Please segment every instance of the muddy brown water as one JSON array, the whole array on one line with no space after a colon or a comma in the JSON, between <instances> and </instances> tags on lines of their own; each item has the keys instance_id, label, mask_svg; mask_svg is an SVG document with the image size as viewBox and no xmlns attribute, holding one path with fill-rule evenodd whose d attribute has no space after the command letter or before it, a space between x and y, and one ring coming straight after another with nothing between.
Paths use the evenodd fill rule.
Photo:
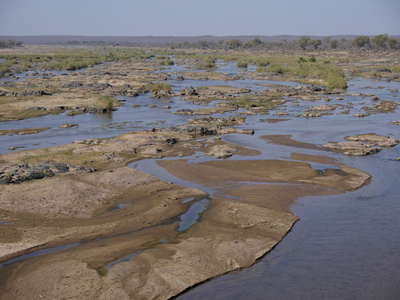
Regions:
<instances>
[{"instance_id":1,"label":"muddy brown water","mask_svg":"<svg viewBox=\"0 0 400 300\"><path fill-rule=\"evenodd\" d=\"M177 299L400 299L400 168L400 162L395 160L400 156L400 145L366 157L349 157L333 153L329 155L348 165L362 170L372 175L372 182L358 190L339 195L301 198L292 207L293 213L300 218L292 230L275 249L252 267L235 273L229 274L200 285L181 295ZM342 100L333 99L328 103L323 99L313 102L301 100L298 107L287 102L285 121L274 123L267 123L262 120L279 118L273 110L270 115L248 116L241 128L254 129L256 133L252 136L236 134L223 136L223 140L258 150L263 154L255 157L236 157L232 159L289 159L291 152L315 155L327 155L323 151L297 148L270 143L261 137L265 135L291 135L293 140L319 145L332 141L343 141L344 136L370 132L400 138L400 127L386 123L400 120L400 115L397 111L383 114L376 114L363 118L356 118L351 115L362 111L362 106L371 105L370 97L348 95ZM146 95L133 98L125 98L126 104L113 113L102 115L89 114L70 117L63 115L43 117L21 121L0 123L0 129L15 129L47 126L53 128L35 135L17 136L0 136L0 153L10 152L9 147L41 148L70 142L79 139L110 137L129 131L161 126L166 127L185 123L188 117L171 114L174 110L182 108L204 108L178 99L153 99ZM390 90L400 89L400 83L375 81L367 79L355 78L349 82L348 94L369 93L376 95L383 100L400 101L400 95ZM188 86L227 85L238 87L249 87L253 90L265 89L259 83L267 84L279 82L260 82L246 79L235 81L197 81L193 80L171 81L176 91ZM293 117L307 107L325 104L346 104L348 101L353 104L349 114L341 114L339 108L331 115L310 119ZM157 161L139 162L138 168L168 181L187 186L201 187L175 178L161 168L155 167ZM211 159L199 154L185 159L197 162ZM79 123L79 128L62 129L57 126L66 123ZM225 65L223 70L233 74L238 72L233 66ZM168 100L172 100L170 111L162 108ZM281 84L294 86L298 83L282 82ZM141 104L141 108L133 108L132 104ZM235 111L220 116L235 115ZM156 108L150 108L150 104L157 104Z\"/></svg>"}]
</instances>

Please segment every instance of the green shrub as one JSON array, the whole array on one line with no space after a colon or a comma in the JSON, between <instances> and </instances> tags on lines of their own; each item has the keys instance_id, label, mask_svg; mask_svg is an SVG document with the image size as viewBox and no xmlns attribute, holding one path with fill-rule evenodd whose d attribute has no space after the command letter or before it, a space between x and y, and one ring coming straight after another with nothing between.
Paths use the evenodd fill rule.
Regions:
<instances>
[{"instance_id":1,"label":"green shrub","mask_svg":"<svg viewBox=\"0 0 400 300\"><path fill-rule=\"evenodd\" d=\"M298 61L298 63L304 63L308 61L304 58L302 57L300 57Z\"/></svg>"},{"instance_id":2,"label":"green shrub","mask_svg":"<svg viewBox=\"0 0 400 300\"><path fill-rule=\"evenodd\" d=\"M152 93L162 91L160 90L170 91L172 90L172 86L169 84L162 82L159 82L155 83L151 83L146 85L145 88L146 90L150 90Z\"/></svg>"},{"instance_id":3,"label":"green shrub","mask_svg":"<svg viewBox=\"0 0 400 300\"><path fill-rule=\"evenodd\" d=\"M256 68L256 72L259 73L268 72L268 68L263 66L259 66Z\"/></svg>"},{"instance_id":4,"label":"green shrub","mask_svg":"<svg viewBox=\"0 0 400 300\"><path fill-rule=\"evenodd\" d=\"M257 66L260 67L265 67L269 65L269 61L265 59L261 59L257 61Z\"/></svg>"},{"instance_id":5,"label":"green shrub","mask_svg":"<svg viewBox=\"0 0 400 300\"><path fill-rule=\"evenodd\" d=\"M101 97L95 101L94 106L94 108L106 110L107 111L111 111L113 108L114 99L108 96L103 96Z\"/></svg>"},{"instance_id":6,"label":"green shrub","mask_svg":"<svg viewBox=\"0 0 400 300\"><path fill-rule=\"evenodd\" d=\"M286 73L286 71L285 67L281 64L270 64L268 68L270 72L276 73L278 74L282 74Z\"/></svg>"},{"instance_id":7,"label":"green shrub","mask_svg":"<svg viewBox=\"0 0 400 300\"><path fill-rule=\"evenodd\" d=\"M248 64L248 62L244 61L240 61L237 63L237 67L240 68L247 68Z\"/></svg>"}]
</instances>

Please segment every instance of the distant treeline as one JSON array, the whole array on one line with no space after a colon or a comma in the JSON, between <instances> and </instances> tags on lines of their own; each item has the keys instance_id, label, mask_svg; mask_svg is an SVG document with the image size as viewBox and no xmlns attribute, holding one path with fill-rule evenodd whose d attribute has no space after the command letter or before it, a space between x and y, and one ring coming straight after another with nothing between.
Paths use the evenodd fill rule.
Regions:
<instances>
[{"instance_id":1,"label":"distant treeline","mask_svg":"<svg viewBox=\"0 0 400 300\"><path fill-rule=\"evenodd\" d=\"M242 41L236 38L228 40L211 41L205 40L200 40L192 42L184 41L179 43L173 42L141 44L143 43L134 43L126 41L117 42L113 41L79 41L75 40L58 43L64 45L100 46L117 46L132 47L139 46L141 47L146 46L150 47L157 46L167 47L173 49L235 49L284 50L294 50L298 49L309 50L319 50L360 48L373 49L399 49L400 40L389 38L387 34L381 34L371 38L364 36L355 37L352 41L344 38L337 40L330 37L319 38L313 39L306 36L302 36L295 40L291 40L283 39L279 41L263 41L259 38L255 38L247 41Z\"/></svg>"},{"instance_id":2,"label":"distant treeline","mask_svg":"<svg viewBox=\"0 0 400 300\"><path fill-rule=\"evenodd\" d=\"M8 40L0 40L0 48L9 48L20 47L22 46L22 42L20 41L16 41L12 39Z\"/></svg>"}]
</instances>

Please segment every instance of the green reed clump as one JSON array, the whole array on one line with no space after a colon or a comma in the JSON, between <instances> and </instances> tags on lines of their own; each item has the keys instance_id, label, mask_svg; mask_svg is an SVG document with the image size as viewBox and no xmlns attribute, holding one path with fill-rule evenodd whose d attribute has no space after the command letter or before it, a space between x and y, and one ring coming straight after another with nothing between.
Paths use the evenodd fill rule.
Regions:
<instances>
[{"instance_id":1,"label":"green reed clump","mask_svg":"<svg viewBox=\"0 0 400 300\"><path fill-rule=\"evenodd\" d=\"M151 83L146 85L145 88L146 90L150 90L152 93L162 91L170 91L172 90L172 86L169 84L162 82L158 82L156 83Z\"/></svg>"},{"instance_id":2,"label":"green reed clump","mask_svg":"<svg viewBox=\"0 0 400 300\"><path fill-rule=\"evenodd\" d=\"M240 68L247 68L248 66L248 62L246 61L241 61L237 62L237 67Z\"/></svg>"},{"instance_id":3,"label":"green reed clump","mask_svg":"<svg viewBox=\"0 0 400 300\"><path fill-rule=\"evenodd\" d=\"M113 111L114 99L109 96L103 96L96 100L93 106L95 107L93 108L102 109L108 111Z\"/></svg>"}]
</instances>

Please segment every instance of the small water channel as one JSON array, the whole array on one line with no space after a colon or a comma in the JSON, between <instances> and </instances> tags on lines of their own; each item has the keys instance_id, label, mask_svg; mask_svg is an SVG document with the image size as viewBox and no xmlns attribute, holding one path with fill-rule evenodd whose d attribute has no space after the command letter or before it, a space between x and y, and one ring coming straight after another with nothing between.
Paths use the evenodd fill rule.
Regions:
<instances>
[{"instance_id":1,"label":"small water channel","mask_svg":"<svg viewBox=\"0 0 400 300\"><path fill-rule=\"evenodd\" d=\"M400 145L366 157L347 157L340 154L328 153L345 164L362 170L372 175L370 184L358 190L340 195L301 198L291 209L300 219L293 229L273 251L252 267L205 283L182 295L180 299L400 299L400 242L398 229L400 225L400 166L396 158L400 157ZM370 97L356 96L355 93L374 94L384 100L400 102L400 94L394 90L400 90L400 83L355 78L350 81L345 100L337 100L334 96L328 103L323 99L315 101L299 101L298 105L289 102L283 107L289 115L281 117L274 110L268 115L247 116L246 123L239 128L256 130L253 136L237 134L223 136L223 140L261 151L261 155L254 157L235 156L230 159L289 159L292 152L317 155L325 155L324 151L304 149L272 144L260 137L267 135L291 135L294 140L320 145L333 141L342 141L345 136L362 133L374 133L391 136L400 139L399 127L387 122L400 120L399 110L383 114L376 114L363 118L355 118L351 114L362 111L363 106L371 105ZM17 136L0 136L0 153L10 152L9 147L39 148L68 143L80 139L112 137L126 132L156 127L167 127L185 123L189 116L175 115L170 112L183 108L198 109L208 106L192 104L177 97L169 99L153 99L146 94L135 98L121 97L126 103L116 111L105 115L88 114L69 117L64 114L56 116L52 115L28 120L0 123L0 129L14 129L38 127L51 127L51 129L34 135ZM293 82L260 81L246 79L233 81L170 80L175 92L189 86L227 85L250 88L254 91L265 89L261 84L280 84L290 86L298 86ZM155 160L143 160L131 166L179 185L195 187L211 194L215 191L175 177L158 166ZM343 114L343 109L338 109L323 117L310 119L294 116L303 112L306 107L327 104L344 104L353 103L349 114ZM207 205L208 198L192 204L191 220L181 219L183 230L196 219ZM224 64L219 70L231 74L241 72L232 64ZM195 155L182 158L197 162L211 160L208 156ZM61 129L57 126L67 123L78 123L78 128ZM312 168L323 170L327 165L312 164ZM281 122L269 123L268 119L285 119ZM236 112L216 116L235 116ZM131 259L137 252L120 260ZM134 103L142 106L134 108ZM172 109L164 109L167 104Z\"/></svg>"}]
</instances>

